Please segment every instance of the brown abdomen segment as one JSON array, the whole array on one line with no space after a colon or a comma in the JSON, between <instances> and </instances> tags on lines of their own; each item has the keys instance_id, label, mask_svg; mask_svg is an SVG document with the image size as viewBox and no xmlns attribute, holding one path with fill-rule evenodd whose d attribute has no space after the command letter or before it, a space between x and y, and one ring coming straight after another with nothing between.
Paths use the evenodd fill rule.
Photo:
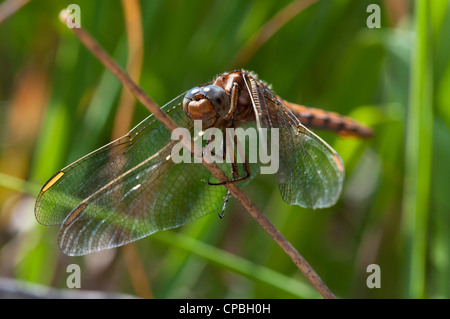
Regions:
<instances>
[{"instance_id":1,"label":"brown abdomen segment","mask_svg":"<svg viewBox=\"0 0 450 319\"><path fill-rule=\"evenodd\" d=\"M332 112L328 112L321 109L306 107L306 106L294 104L283 100L283 103L293 112L303 125L308 128L329 130L335 132L339 135L345 137L369 138L373 136L373 131L369 128L348 117Z\"/></svg>"}]
</instances>

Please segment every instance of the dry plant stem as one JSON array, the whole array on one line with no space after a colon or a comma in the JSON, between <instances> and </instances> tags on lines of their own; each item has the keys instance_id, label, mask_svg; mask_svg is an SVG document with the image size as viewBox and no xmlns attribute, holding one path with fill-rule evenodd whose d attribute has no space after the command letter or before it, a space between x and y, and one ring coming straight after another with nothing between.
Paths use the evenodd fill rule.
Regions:
<instances>
[{"instance_id":1,"label":"dry plant stem","mask_svg":"<svg viewBox=\"0 0 450 319\"><path fill-rule=\"evenodd\" d=\"M133 287L136 295L141 298L149 299L153 299L154 297L144 266L135 243L130 244L120 247L121 251L126 264Z\"/></svg>"},{"instance_id":2,"label":"dry plant stem","mask_svg":"<svg viewBox=\"0 0 450 319\"><path fill-rule=\"evenodd\" d=\"M265 217L248 197L233 183L228 183L224 185L249 213L288 255L311 283L320 293L324 298L333 299L335 297L313 269L292 245L286 239L270 221ZM121 81L123 85L129 89L140 101L145 106L152 112L156 119L160 121L166 128L172 131L178 127L176 123L165 113L159 107L115 62L83 28L73 28L74 32L80 40L91 52L95 56ZM211 159L209 163L203 158L202 163L218 180L223 181L229 179ZM182 139L183 145L192 150L193 154L202 154L197 145L190 140Z\"/></svg>"},{"instance_id":3,"label":"dry plant stem","mask_svg":"<svg viewBox=\"0 0 450 319\"><path fill-rule=\"evenodd\" d=\"M31 0L5 0L0 6L0 24L13 14L23 6Z\"/></svg>"}]
</instances>

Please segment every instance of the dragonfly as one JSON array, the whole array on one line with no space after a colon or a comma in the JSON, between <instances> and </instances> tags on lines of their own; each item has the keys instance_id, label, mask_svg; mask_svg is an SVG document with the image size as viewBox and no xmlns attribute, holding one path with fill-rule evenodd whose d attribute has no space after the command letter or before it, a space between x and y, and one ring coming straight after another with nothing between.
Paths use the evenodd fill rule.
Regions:
<instances>
[{"instance_id":1,"label":"dragonfly","mask_svg":"<svg viewBox=\"0 0 450 319\"><path fill-rule=\"evenodd\" d=\"M178 141L172 139L170 131L150 115L125 135L90 153L59 171L44 184L36 200L35 215L38 222L44 225L59 225L58 246L63 253L73 256L87 254L124 245L156 232L182 226L210 213L223 211L229 196L224 183L245 182L256 174L245 159L241 173L236 164L231 164L231 177L225 181L211 182L212 175L201 163L174 163L171 151ZM254 73L242 69L217 75L213 81L192 89L180 95L162 107L178 126L192 130L194 121L202 120L202 129L215 128L223 129L255 124L257 129L266 128L279 130L279 153L280 169L275 173L282 199L286 202L308 208L324 208L334 205L340 196L344 179L344 164L336 151L310 129L324 129L333 131L340 135L367 138L373 134L371 129L350 118L337 114L288 102L276 95L269 85L258 78ZM224 163L218 166L224 170L230 168L229 164Z\"/></svg>"}]
</instances>

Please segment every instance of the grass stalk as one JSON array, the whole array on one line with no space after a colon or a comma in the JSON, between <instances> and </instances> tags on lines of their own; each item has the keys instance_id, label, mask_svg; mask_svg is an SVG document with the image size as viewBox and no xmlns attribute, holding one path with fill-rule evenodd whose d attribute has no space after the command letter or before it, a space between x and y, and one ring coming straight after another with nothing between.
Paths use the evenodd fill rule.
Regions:
<instances>
[{"instance_id":1,"label":"grass stalk","mask_svg":"<svg viewBox=\"0 0 450 319\"><path fill-rule=\"evenodd\" d=\"M412 54L411 65L410 91L407 121L405 160L405 170L403 204L403 231L406 255L404 269L406 277L406 298L426 298L426 268L430 194L432 167L432 135L433 129L432 106L433 100L432 45L432 38L430 18L430 11L431 1L427 0L416 1L415 12L415 41Z\"/></svg>"}]
</instances>

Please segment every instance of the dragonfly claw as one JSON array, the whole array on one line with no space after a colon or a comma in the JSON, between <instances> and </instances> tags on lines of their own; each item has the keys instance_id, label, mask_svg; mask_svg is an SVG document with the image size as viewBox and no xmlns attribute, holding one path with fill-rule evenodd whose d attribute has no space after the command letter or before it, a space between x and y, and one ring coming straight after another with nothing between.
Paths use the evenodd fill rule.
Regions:
<instances>
[{"instance_id":1,"label":"dragonfly claw","mask_svg":"<svg viewBox=\"0 0 450 319\"><path fill-rule=\"evenodd\" d=\"M218 214L220 215L218 215L221 220L223 218L225 214L225 210L231 194L229 190L224 198L224 203L221 213Z\"/></svg>"}]
</instances>

